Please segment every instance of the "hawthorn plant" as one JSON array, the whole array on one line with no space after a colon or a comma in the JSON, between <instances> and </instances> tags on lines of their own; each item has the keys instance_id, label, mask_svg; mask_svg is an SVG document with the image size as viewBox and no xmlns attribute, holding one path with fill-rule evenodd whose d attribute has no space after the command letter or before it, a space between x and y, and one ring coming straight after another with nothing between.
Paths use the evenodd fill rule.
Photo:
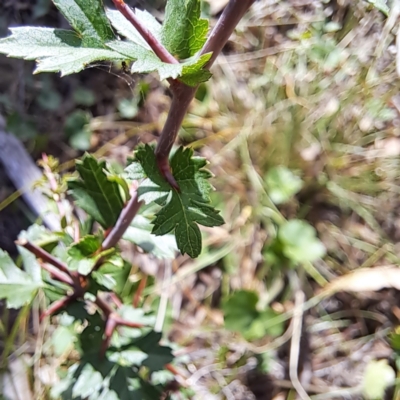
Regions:
<instances>
[{"instance_id":1,"label":"hawthorn plant","mask_svg":"<svg viewBox=\"0 0 400 400\"><path fill-rule=\"evenodd\" d=\"M48 305L41 318L57 315L56 337L60 337L59 351L72 347L80 356L66 362L62 381L52 389L52 396L68 399L158 399L165 389L159 373L166 369L173 370L172 348L160 345L161 333L153 331L154 317L132 302L132 291L125 288L131 267L122 257L117 245L123 235L141 245L131 230L139 227L143 235L175 235L176 244L181 253L195 258L201 253L202 241L199 225L211 227L223 224L223 219L210 203L211 185L205 159L195 156L190 148L180 147L172 151L179 129L199 84L211 78L210 68L236 26L255 0L230 0L214 28L209 33L209 22L200 16L200 0L168 0L162 25L149 12L132 9L121 0L113 0L116 10L105 9L101 0L52 0L71 25L71 30L36 27L11 28L12 35L0 40L0 52L9 56L37 61L36 72L60 72L62 76L78 72L99 61L131 62L131 73L157 72L161 80L168 80L172 98L169 113L157 144L143 144L136 148L123 174L116 174L105 163L88 154L76 163L76 174L66 182L58 174L56 161L45 156L42 163L52 197L56 202L60 216L60 230L52 233L43 226L35 225L21 234L17 242L25 269L18 268L8 254L0 250L0 298L5 299L9 308L17 308L30 303L40 288L45 293ZM66 192L76 201L74 206L85 211L85 219L77 219L67 205ZM154 240L153 253L159 256L172 251ZM149 223L148 215L154 215Z\"/></svg>"}]
</instances>

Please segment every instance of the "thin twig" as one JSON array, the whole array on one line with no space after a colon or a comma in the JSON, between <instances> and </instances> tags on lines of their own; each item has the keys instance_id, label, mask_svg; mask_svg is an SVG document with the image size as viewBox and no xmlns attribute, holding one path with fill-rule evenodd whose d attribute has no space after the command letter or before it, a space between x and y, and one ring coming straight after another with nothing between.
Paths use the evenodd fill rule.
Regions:
<instances>
[{"instance_id":1,"label":"thin twig","mask_svg":"<svg viewBox=\"0 0 400 400\"><path fill-rule=\"evenodd\" d=\"M137 17L134 11L122 0L113 0L114 5L135 28L149 45L154 52L163 62L171 64L175 64L179 63L157 39L153 35L140 21Z\"/></svg>"},{"instance_id":2,"label":"thin twig","mask_svg":"<svg viewBox=\"0 0 400 400\"><path fill-rule=\"evenodd\" d=\"M299 289L295 294L295 308L293 318L293 332L291 341L290 352L290 358L289 373L290 379L297 393L302 400L311 400L307 393L304 389L299 379L298 374L298 364L300 352L300 342L302 331L303 311L303 307L305 300L305 295L303 291Z\"/></svg>"},{"instance_id":3,"label":"thin twig","mask_svg":"<svg viewBox=\"0 0 400 400\"><path fill-rule=\"evenodd\" d=\"M35 255L38 258L54 266L72 278L71 272L68 268L67 265L62 262L40 247L32 243L25 239L19 239L16 244L25 248Z\"/></svg>"},{"instance_id":4,"label":"thin twig","mask_svg":"<svg viewBox=\"0 0 400 400\"><path fill-rule=\"evenodd\" d=\"M168 116L159 138L155 152L157 160L157 162L161 172L166 179L173 187L177 186L176 182L171 183L170 179L165 174L170 171L168 157L176 138L190 104L196 92L197 87L191 87L181 83L176 83L173 97Z\"/></svg>"},{"instance_id":5,"label":"thin twig","mask_svg":"<svg viewBox=\"0 0 400 400\"><path fill-rule=\"evenodd\" d=\"M103 358L110 343L112 335L117 325L116 321L112 318L108 317L106 321L106 325L104 334L104 338L101 347L101 351L100 353L102 358Z\"/></svg>"},{"instance_id":6,"label":"thin twig","mask_svg":"<svg viewBox=\"0 0 400 400\"><path fill-rule=\"evenodd\" d=\"M222 50L237 25L249 8L256 0L230 0L228 4L225 8L222 14L207 40L200 54L204 54L212 52L212 56L205 67L209 69Z\"/></svg>"},{"instance_id":7,"label":"thin twig","mask_svg":"<svg viewBox=\"0 0 400 400\"><path fill-rule=\"evenodd\" d=\"M109 294L112 301L113 301L117 308L121 308L123 304L121 300L119 298L116 293L112 292L110 293Z\"/></svg>"},{"instance_id":8,"label":"thin twig","mask_svg":"<svg viewBox=\"0 0 400 400\"><path fill-rule=\"evenodd\" d=\"M116 325L120 325L133 328L140 328L144 326L143 324L129 321L124 319L117 314L112 308L104 299L99 296L97 296L95 301L94 302L101 310L106 318L107 320L111 318L112 319L116 322Z\"/></svg>"},{"instance_id":9,"label":"thin twig","mask_svg":"<svg viewBox=\"0 0 400 400\"><path fill-rule=\"evenodd\" d=\"M179 190L179 186L174 178L169 166L169 155L190 104L196 92L198 87L190 87L178 81L173 84L173 97L170 109L164 126L161 133L155 152L159 169L166 180L173 188ZM213 53L205 68L209 69L228 40L239 21L255 0L231 0L228 4L206 42L200 54Z\"/></svg>"},{"instance_id":10,"label":"thin twig","mask_svg":"<svg viewBox=\"0 0 400 400\"><path fill-rule=\"evenodd\" d=\"M97 295L95 302L96 305L100 308L104 315L106 322L104 337L101 348L101 357L104 357L106 351L109 346L111 339L113 333L117 326L124 326L132 328L141 328L145 325L138 323L128 321L124 319L114 312L112 308L104 299Z\"/></svg>"},{"instance_id":11,"label":"thin twig","mask_svg":"<svg viewBox=\"0 0 400 400\"><path fill-rule=\"evenodd\" d=\"M145 326L143 324L130 321L126 320L121 317L120 317L115 314L113 314L113 317L117 324L117 325L122 326L133 328L141 328Z\"/></svg>"},{"instance_id":12,"label":"thin twig","mask_svg":"<svg viewBox=\"0 0 400 400\"><path fill-rule=\"evenodd\" d=\"M138 200L138 195L136 191L132 194L131 198L122 211L115 225L111 230L109 234L105 239L102 244L102 250L107 250L115 246L122 237L140 208L142 204L142 202Z\"/></svg>"},{"instance_id":13,"label":"thin twig","mask_svg":"<svg viewBox=\"0 0 400 400\"><path fill-rule=\"evenodd\" d=\"M96 298L94 302L101 310L106 318L108 319L113 312L113 310L109 304L103 300L100 296L96 296Z\"/></svg>"},{"instance_id":14,"label":"thin twig","mask_svg":"<svg viewBox=\"0 0 400 400\"><path fill-rule=\"evenodd\" d=\"M70 303L76 299L76 295L74 294L75 295L68 296L56 301L46 310L40 315L40 320L41 322L44 318L53 314L65 307Z\"/></svg>"},{"instance_id":15,"label":"thin twig","mask_svg":"<svg viewBox=\"0 0 400 400\"><path fill-rule=\"evenodd\" d=\"M39 258L38 261L42 269L43 269L50 273L50 274L54 279L69 285L74 288L75 283L71 277L53 266L49 264L42 262Z\"/></svg>"}]
</instances>

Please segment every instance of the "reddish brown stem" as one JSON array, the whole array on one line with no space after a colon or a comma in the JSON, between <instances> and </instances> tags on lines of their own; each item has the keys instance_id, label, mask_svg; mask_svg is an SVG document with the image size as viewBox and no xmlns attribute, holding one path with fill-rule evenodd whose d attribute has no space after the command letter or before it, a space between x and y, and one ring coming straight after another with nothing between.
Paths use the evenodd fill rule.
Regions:
<instances>
[{"instance_id":1,"label":"reddish brown stem","mask_svg":"<svg viewBox=\"0 0 400 400\"><path fill-rule=\"evenodd\" d=\"M128 321L116 315L113 315L113 317L117 323L118 325L133 328L140 328L144 327L144 325L139 323Z\"/></svg>"},{"instance_id":2,"label":"reddish brown stem","mask_svg":"<svg viewBox=\"0 0 400 400\"><path fill-rule=\"evenodd\" d=\"M76 286L74 281L71 277L60 271L53 266L39 261L40 265L44 270L48 271L53 278L59 281L69 285L72 287Z\"/></svg>"},{"instance_id":3,"label":"reddish brown stem","mask_svg":"<svg viewBox=\"0 0 400 400\"><path fill-rule=\"evenodd\" d=\"M170 167L168 156L164 156L157 154L156 153L156 157L158 168L164 178L169 184L175 190L180 193L180 189L179 185L173 175L173 172ZM162 137L161 135L160 140Z\"/></svg>"},{"instance_id":4,"label":"reddish brown stem","mask_svg":"<svg viewBox=\"0 0 400 400\"><path fill-rule=\"evenodd\" d=\"M121 318L114 314L111 314L107 319L103 342L102 341L101 354L102 359L104 357L111 340L113 332L117 327L119 325L125 326L133 328L140 328L144 325L124 320L124 319Z\"/></svg>"},{"instance_id":5,"label":"reddish brown stem","mask_svg":"<svg viewBox=\"0 0 400 400\"><path fill-rule=\"evenodd\" d=\"M158 142L155 153L159 170L165 179L175 190L179 191L179 186L174 177L169 164L169 155L190 104L196 92L197 88L188 86L176 80L171 82L171 88L173 93L173 97L169 113ZM209 69L227 41L238 23L245 13L255 0L231 0L228 4L210 35L201 52L203 54L211 52L213 53L205 68ZM174 64L178 62L147 29L143 26L137 18L133 10L126 5L123 0L113 0L116 7L132 24L139 32L160 59L165 62ZM102 248L105 249L115 246L129 225L131 221L141 205L138 201L136 197L132 197L126 208L122 213L117 224L112 230L103 243Z\"/></svg>"},{"instance_id":6,"label":"reddish brown stem","mask_svg":"<svg viewBox=\"0 0 400 400\"><path fill-rule=\"evenodd\" d=\"M72 274L66 265L46 251L40 247L30 242L25 239L21 239L17 241L16 240L16 244L25 248L34 254L37 258L42 260L54 266L72 278Z\"/></svg>"},{"instance_id":7,"label":"reddish brown stem","mask_svg":"<svg viewBox=\"0 0 400 400\"><path fill-rule=\"evenodd\" d=\"M175 82L173 89L173 98L167 119L160 136L155 152L157 160L157 164L161 173L169 184L176 189L178 186L169 165L169 155L190 104L197 90L197 87L191 87L186 85L181 82ZM209 69L224 46L240 20L255 0L231 0L228 4L210 35L201 52L201 54L212 52L212 56L205 68Z\"/></svg>"},{"instance_id":8,"label":"reddish brown stem","mask_svg":"<svg viewBox=\"0 0 400 400\"><path fill-rule=\"evenodd\" d=\"M119 298L116 294L112 292L111 294L110 292L110 296L115 305L119 308L122 307L123 304Z\"/></svg>"},{"instance_id":9,"label":"reddish brown stem","mask_svg":"<svg viewBox=\"0 0 400 400\"><path fill-rule=\"evenodd\" d=\"M179 190L179 186L174 178L169 165L169 155L190 104L198 87L190 87L182 83L176 84L170 109L164 126L161 133L155 152L158 167L161 173L169 184L175 189Z\"/></svg>"},{"instance_id":10,"label":"reddish brown stem","mask_svg":"<svg viewBox=\"0 0 400 400\"><path fill-rule=\"evenodd\" d=\"M95 303L101 310L106 318L107 320L113 312L113 310L108 303L104 301L101 297L97 296L95 302Z\"/></svg>"},{"instance_id":11,"label":"reddish brown stem","mask_svg":"<svg viewBox=\"0 0 400 400\"><path fill-rule=\"evenodd\" d=\"M206 66L207 70L210 68L220 53L239 22L254 2L256 0L230 0L208 38L200 54L204 54L212 52L212 55Z\"/></svg>"},{"instance_id":12,"label":"reddish brown stem","mask_svg":"<svg viewBox=\"0 0 400 400\"><path fill-rule=\"evenodd\" d=\"M95 302L96 305L100 308L103 313L106 320L106 326L103 340L101 350L101 355L103 358L111 340L112 335L117 326L124 326L134 328L139 328L143 327L143 324L133 322L125 320L115 313L109 304L102 299L101 297L97 296Z\"/></svg>"},{"instance_id":13,"label":"reddish brown stem","mask_svg":"<svg viewBox=\"0 0 400 400\"><path fill-rule=\"evenodd\" d=\"M140 328L144 326L143 324L128 321L117 315L108 303L104 301L101 297L97 296L95 302L95 303L101 310L107 319L111 319L115 320L117 325L121 325L134 328Z\"/></svg>"},{"instance_id":14,"label":"reddish brown stem","mask_svg":"<svg viewBox=\"0 0 400 400\"><path fill-rule=\"evenodd\" d=\"M117 325L117 323L114 318L111 318L111 315L107 320L105 330L104 337L101 348L101 358L104 358L106 352L111 340L112 336L113 333Z\"/></svg>"},{"instance_id":15,"label":"reddish brown stem","mask_svg":"<svg viewBox=\"0 0 400 400\"><path fill-rule=\"evenodd\" d=\"M61 299L56 301L46 310L40 315L40 321L41 321L46 317L51 315L55 313L61 309L66 307L71 302L76 299L76 296L72 295L73 296L67 296Z\"/></svg>"},{"instance_id":16,"label":"reddish brown stem","mask_svg":"<svg viewBox=\"0 0 400 400\"><path fill-rule=\"evenodd\" d=\"M168 51L153 35L146 27L144 27L136 16L135 12L127 5L125 4L123 0L113 0L114 5L135 28L145 40L149 45L154 52L163 62L171 64L177 64L178 62Z\"/></svg>"},{"instance_id":17,"label":"reddish brown stem","mask_svg":"<svg viewBox=\"0 0 400 400\"><path fill-rule=\"evenodd\" d=\"M133 193L131 198L122 211L115 225L105 239L102 244L102 250L106 250L111 248L115 246L122 237L128 227L142 204L142 202L138 200L138 196L137 192Z\"/></svg>"}]
</instances>

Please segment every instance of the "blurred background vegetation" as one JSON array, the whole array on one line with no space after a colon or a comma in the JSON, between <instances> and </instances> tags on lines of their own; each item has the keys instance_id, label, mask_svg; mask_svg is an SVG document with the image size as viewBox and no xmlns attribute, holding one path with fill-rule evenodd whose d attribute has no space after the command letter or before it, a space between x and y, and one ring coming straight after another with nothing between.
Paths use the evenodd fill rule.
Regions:
<instances>
[{"instance_id":1,"label":"blurred background vegetation","mask_svg":"<svg viewBox=\"0 0 400 400\"><path fill-rule=\"evenodd\" d=\"M396 40L400 11L399 1L301 0L259 0L240 24L212 70L214 77L200 88L181 131L179 140L207 158L215 175L213 200L227 223L222 227L203 230L206 248L196 261L180 256L170 261L161 261L129 248L133 265L128 283L135 289L146 275L145 308L163 311L165 337L177 345L182 360L178 381L185 389L178 398L219 399L279 399L310 398L399 399L400 337L400 274L399 266L400 212L400 83L396 63ZM119 169L138 141L155 140L165 119L170 100L167 87L152 76L133 76L120 65L98 63L80 74L61 78L51 74L32 75L33 63L0 57L0 113L6 118L8 130L21 139L36 160L43 151L59 158L66 172L85 150L104 156ZM71 356L67 337L64 349L57 348L53 339L24 309L16 317L3 312L0 331L3 335L3 369L8 355L25 356L33 399L49 399L49 387L57 381L56 370ZM50 0L3 0L0 5L0 37L6 36L8 27L26 25L66 27ZM13 240L35 219L21 200L9 201L15 190L0 170L0 247L14 253ZM164 1L128 1L133 6L147 9L162 20ZM215 21L226 0L204 2L204 13ZM17 379L12 370L7 379Z\"/></svg>"}]
</instances>

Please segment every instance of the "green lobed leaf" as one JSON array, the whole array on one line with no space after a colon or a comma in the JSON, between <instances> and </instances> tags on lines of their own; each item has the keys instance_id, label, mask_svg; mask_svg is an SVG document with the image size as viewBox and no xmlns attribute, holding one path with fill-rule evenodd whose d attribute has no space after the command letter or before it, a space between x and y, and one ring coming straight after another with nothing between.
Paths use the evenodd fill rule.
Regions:
<instances>
[{"instance_id":1,"label":"green lobed leaf","mask_svg":"<svg viewBox=\"0 0 400 400\"><path fill-rule=\"evenodd\" d=\"M79 173L81 179L77 179L68 181L68 187L78 206L85 211L106 229L114 225L116 222L123 207L123 203L119 189L119 185L115 182L109 181L105 172L106 164L104 161L99 161L94 157L86 153L81 160L76 162L76 168Z\"/></svg>"},{"instance_id":2,"label":"green lobed leaf","mask_svg":"<svg viewBox=\"0 0 400 400\"><path fill-rule=\"evenodd\" d=\"M117 395L119 400L152 400L161 398L162 393L160 389L153 386L143 380L129 368L120 366L110 380L110 390L114 391Z\"/></svg>"},{"instance_id":3,"label":"green lobed leaf","mask_svg":"<svg viewBox=\"0 0 400 400\"><path fill-rule=\"evenodd\" d=\"M70 327L62 326L58 326L52 334L51 339L51 343L53 347L55 355L59 357L65 353L73 347L73 344L76 339L76 335Z\"/></svg>"},{"instance_id":4,"label":"green lobed leaf","mask_svg":"<svg viewBox=\"0 0 400 400\"><path fill-rule=\"evenodd\" d=\"M6 54L10 57L21 58L28 60L37 60L38 65L34 73L47 72L61 72L62 77L63 76L81 71L91 63L96 61L109 60L124 60L125 56L117 52L103 46L99 47L90 47L84 46L83 40L73 31L49 28L23 27L18 28L11 28L12 35L6 38L0 39L0 53Z\"/></svg>"},{"instance_id":5,"label":"green lobed leaf","mask_svg":"<svg viewBox=\"0 0 400 400\"><path fill-rule=\"evenodd\" d=\"M112 41L116 38L107 17L101 0L52 0L76 31L47 28L26 27L12 28L12 36L0 40L0 52L12 57L23 58L29 60L37 60L38 65L34 73L60 71L63 76L80 71L95 61L110 60L123 60L124 56L107 48L106 43Z\"/></svg>"},{"instance_id":6,"label":"green lobed leaf","mask_svg":"<svg viewBox=\"0 0 400 400\"><path fill-rule=\"evenodd\" d=\"M212 75L209 70L203 68L211 57L212 53L207 53L197 58L195 64L184 63L183 65L182 74L179 79L186 84L190 86L195 86L200 83L208 81Z\"/></svg>"},{"instance_id":7,"label":"green lobed leaf","mask_svg":"<svg viewBox=\"0 0 400 400\"><path fill-rule=\"evenodd\" d=\"M109 21L106 16L102 0L52 0L55 5L82 39L82 43L84 47L102 47L104 42L115 39L115 37Z\"/></svg>"},{"instance_id":8,"label":"green lobed leaf","mask_svg":"<svg viewBox=\"0 0 400 400\"><path fill-rule=\"evenodd\" d=\"M92 276L95 282L99 285L109 288L109 283L110 285L112 281L112 289L117 295L121 296L125 288L131 284L129 281L129 277L132 267L130 263L125 262L119 257L120 264L113 260L118 258L115 256L109 260L104 263ZM98 275L99 274L103 275L103 277Z\"/></svg>"},{"instance_id":9,"label":"green lobed leaf","mask_svg":"<svg viewBox=\"0 0 400 400\"><path fill-rule=\"evenodd\" d=\"M129 366L121 365L116 362L93 355L84 355L80 363L72 365L68 370L67 375L58 383L52 389L51 394L53 398L61 398L67 400L80 400L84 398L90 400L150 400L159 399L161 395L161 390L144 381L139 375L136 365Z\"/></svg>"},{"instance_id":10,"label":"green lobed leaf","mask_svg":"<svg viewBox=\"0 0 400 400\"><path fill-rule=\"evenodd\" d=\"M261 311L257 310L258 296L256 292L245 290L242 290L235 292L224 302L223 306L225 326L228 330L240 332L246 340L256 340L268 335L276 337L281 335L284 327L282 323L276 323L273 319L278 315L273 309L267 308Z\"/></svg>"},{"instance_id":11,"label":"green lobed leaf","mask_svg":"<svg viewBox=\"0 0 400 400\"><path fill-rule=\"evenodd\" d=\"M81 71L89 64L95 61L108 60L121 60L125 58L120 54L107 48L105 42L116 39L106 15L101 0L54 0L54 3L64 15L76 32L59 29L26 27L22 28L13 28L11 36L0 40L0 52L12 57L23 58L27 60L37 60L38 64L35 72L61 72L61 75L66 75Z\"/></svg>"},{"instance_id":12,"label":"green lobed leaf","mask_svg":"<svg viewBox=\"0 0 400 400\"><path fill-rule=\"evenodd\" d=\"M124 59L127 59L137 61L132 64L131 71L133 73L145 73L157 71L161 80L169 78L177 78L182 72L182 64L170 64L162 62L152 51L133 42L129 41L114 41L106 43L108 47L117 52L124 55Z\"/></svg>"},{"instance_id":13,"label":"green lobed leaf","mask_svg":"<svg viewBox=\"0 0 400 400\"><path fill-rule=\"evenodd\" d=\"M325 255L326 250L321 241L317 238L315 229L307 223L297 219L288 221L279 228L278 234L278 238L283 247L282 251L284 255L295 263L308 262L312 262Z\"/></svg>"},{"instance_id":14,"label":"green lobed leaf","mask_svg":"<svg viewBox=\"0 0 400 400\"><path fill-rule=\"evenodd\" d=\"M76 380L73 386L72 393L73 398L86 398L94 393L99 393L103 386L103 378L102 374L93 367L93 365L86 363L80 371L79 375L75 376Z\"/></svg>"},{"instance_id":15,"label":"green lobed leaf","mask_svg":"<svg viewBox=\"0 0 400 400\"><path fill-rule=\"evenodd\" d=\"M151 331L147 334L139 338L132 340L119 348L110 348L110 351L123 352L131 350L140 350L145 356L141 357L141 365L148 367L150 371L158 371L164 369L165 365L173 361L172 349L167 346L163 346L159 343L162 337L160 332Z\"/></svg>"},{"instance_id":16,"label":"green lobed leaf","mask_svg":"<svg viewBox=\"0 0 400 400\"><path fill-rule=\"evenodd\" d=\"M292 198L302 187L303 182L300 178L293 174L291 170L284 166L280 166L270 169L265 177L265 182L267 186L269 195L272 201L276 204L281 204L286 202Z\"/></svg>"},{"instance_id":17,"label":"green lobed leaf","mask_svg":"<svg viewBox=\"0 0 400 400\"><path fill-rule=\"evenodd\" d=\"M139 103L140 99L141 98L138 97L134 98L123 98L118 101L117 108L119 113L122 118L127 119L132 119L138 114L139 110Z\"/></svg>"},{"instance_id":18,"label":"green lobed leaf","mask_svg":"<svg viewBox=\"0 0 400 400\"><path fill-rule=\"evenodd\" d=\"M201 251L201 234L198 224L210 227L222 225L224 221L217 211L210 205L209 193L213 189L208 180L211 176L210 172L204 169L206 162L203 158L193 157L193 149L180 147L171 157L170 164L173 174L180 188L180 193L170 187L161 174L157 166L153 147L148 145L138 147L132 164L126 170L128 177L132 178L129 173L133 168L133 178L138 179L138 169L136 163L140 163L146 178L138 188L139 198L147 203L155 201L162 207L154 219L152 233L156 235L164 235L170 232L174 231L178 247L182 254L186 253L193 258L197 257Z\"/></svg>"},{"instance_id":19,"label":"green lobed leaf","mask_svg":"<svg viewBox=\"0 0 400 400\"><path fill-rule=\"evenodd\" d=\"M98 251L101 247L101 239L95 236L91 235L87 235L79 240L77 243L73 243L68 249L68 256L69 256L67 261L69 269L73 271L78 271L81 275L86 275L90 273L98 260L101 258L105 261L114 253L114 249L110 249L105 251Z\"/></svg>"},{"instance_id":20,"label":"green lobed leaf","mask_svg":"<svg viewBox=\"0 0 400 400\"><path fill-rule=\"evenodd\" d=\"M388 387L392 385L395 381L396 375L392 367L388 364L388 360L384 359L378 361L376 360L370 360L367 365L365 369L362 386L363 386L363 390L362 390L364 398L368 400L374 400L381 399L385 398L385 392Z\"/></svg>"},{"instance_id":21,"label":"green lobed leaf","mask_svg":"<svg viewBox=\"0 0 400 400\"><path fill-rule=\"evenodd\" d=\"M234 292L224 303L223 306L225 326L228 330L237 331L243 333L250 329L252 322L260 315L256 308L258 297L256 292L244 290Z\"/></svg>"},{"instance_id":22,"label":"green lobed leaf","mask_svg":"<svg viewBox=\"0 0 400 400\"><path fill-rule=\"evenodd\" d=\"M37 61L37 67L34 73L47 72L61 72L62 76L81 71L90 64L97 61L119 61L130 60L134 61L131 68L132 73L145 73L157 71L161 80L170 78L175 79L179 77L187 84L193 86L210 78L211 73L203 68L208 59L206 55L188 60L184 63L172 64L162 62L132 25L123 15L116 11L109 10L106 15L100 0L54 0L56 5L72 25L75 31L47 28L26 27L12 28L12 35L0 40L0 53L13 57ZM136 14L139 19L153 34L157 38L161 41L161 26L154 17L144 11L136 10ZM129 40L125 41L117 40L113 32L108 17L118 32ZM84 134L85 146L87 146L87 138Z\"/></svg>"},{"instance_id":23,"label":"green lobed leaf","mask_svg":"<svg viewBox=\"0 0 400 400\"><path fill-rule=\"evenodd\" d=\"M160 345L161 334L152 331L145 333L140 329L124 328L119 329L113 336L112 341L118 344L108 348L105 357L101 357L99 353L103 340L105 322L99 313L90 314L80 305L75 303L69 305L61 316L60 321L63 328L70 327L70 323L80 323L85 327L76 341L64 331L60 331L61 336L65 336L69 346L74 343L81 355L80 362L73 365L69 368L66 376L52 388L51 394L53 398L62 398L66 400L81 399L103 400L120 399L152 400L160 398L161 389L152 385L144 380L139 373L141 367L146 366L150 372L163 369L166 364L172 361L173 357L171 348ZM135 309L131 306L125 306L120 309L121 316L125 319L143 323L154 323L154 317L145 316L142 309ZM60 353L68 349L61 344L56 344ZM126 336L128 331L134 331L137 336Z\"/></svg>"},{"instance_id":24,"label":"green lobed leaf","mask_svg":"<svg viewBox=\"0 0 400 400\"><path fill-rule=\"evenodd\" d=\"M80 353L82 357L88 357L90 356L99 357L99 351L101 347L103 340L103 335L105 328L106 323L105 322L101 315L97 311L93 314L86 313L86 316L81 310L82 317L86 318L85 319L84 326L83 330L78 337L77 349ZM72 309L67 309L67 311L71 316L70 310ZM79 305L81 309L83 305ZM78 312L80 310L75 310Z\"/></svg>"},{"instance_id":25,"label":"green lobed leaf","mask_svg":"<svg viewBox=\"0 0 400 400\"><path fill-rule=\"evenodd\" d=\"M209 79L213 75L207 70L203 69L204 66L211 57L211 53L205 54L199 57L193 57L184 63L172 64L162 62L152 51L138 45L138 44L128 41L115 41L106 43L108 47L125 56L126 59L135 61L131 67L131 73L142 73L157 72L162 80L171 78L174 79L178 78L190 86L194 86Z\"/></svg>"},{"instance_id":26,"label":"green lobed leaf","mask_svg":"<svg viewBox=\"0 0 400 400\"><path fill-rule=\"evenodd\" d=\"M169 52L181 59L189 58L199 51L204 45L208 31L208 21L200 18L201 10L201 0L169 0L166 5L164 22L162 28L162 42Z\"/></svg>"},{"instance_id":27,"label":"green lobed leaf","mask_svg":"<svg viewBox=\"0 0 400 400\"><path fill-rule=\"evenodd\" d=\"M107 46L120 54L124 54L124 58L135 61L131 67L131 73L144 73L157 72L161 80L172 78L173 79L179 79L190 86L194 86L209 79L212 75L208 70L202 69L211 56L211 53L205 54L200 57L194 57L183 63L171 64L163 62L151 51L132 42L126 41L113 41L107 43Z\"/></svg>"},{"instance_id":28,"label":"green lobed leaf","mask_svg":"<svg viewBox=\"0 0 400 400\"><path fill-rule=\"evenodd\" d=\"M146 252L153 255L158 258L163 259L174 259L177 248L175 237L171 234L165 235L161 239L151 233L152 227L150 221L142 215L138 214L135 217L130 226L126 231L123 238L135 244L140 247Z\"/></svg>"},{"instance_id":29,"label":"green lobed leaf","mask_svg":"<svg viewBox=\"0 0 400 400\"><path fill-rule=\"evenodd\" d=\"M90 275L91 279L92 277L95 283L96 282L99 287L99 290L104 291L105 289L110 291L114 290L117 284L116 280L114 278L111 274L106 274L102 272L98 271L93 271Z\"/></svg>"},{"instance_id":30,"label":"green lobed leaf","mask_svg":"<svg viewBox=\"0 0 400 400\"><path fill-rule=\"evenodd\" d=\"M7 253L0 249L0 299L6 299L8 308L20 308L32 300L32 298L38 289L42 286L42 282L35 280L25 272L17 267Z\"/></svg>"},{"instance_id":31,"label":"green lobed leaf","mask_svg":"<svg viewBox=\"0 0 400 400\"><path fill-rule=\"evenodd\" d=\"M268 308L261 312L260 312L256 319L254 319L247 331L242 332L244 337L248 340L255 340L260 339L266 336L266 335L270 336L275 337L281 336L284 330L284 326L282 322L276 323L275 319L279 314L270 308Z\"/></svg>"},{"instance_id":32,"label":"green lobed leaf","mask_svg":"<svg viewBox=\"0 0 400 400\"><path fill-rule=\"evenodd\" d=\"M121 35L126 37L129 41L112 41L107 43L107 46L117 52L125 55L127 59L135 61L131 67L131 73L147 73L157 71L161 80L170 78L175 79L179 77L183 82L191 86L194 86L202 82L206 81L211 77L211 73L203 68L211 56L211 54L195 57L181 64L171 64L162 62L154 53L146 42L128 20L120 13L116 11L108 10L107 15L115 28ZM161 36L161 26L154 17L145 11L135 10L136 16L152 33L158 40L162 40Z\"/></svg>"},{"instance_id":33,"label":"green lobed leaf","mask_svg":"<svg viewBox=\"0 0 400 400\"><path fill-rule=\"evenodd\" d=\"M152 383L156 385L159 384L166 384L173 381L175 378L174 374L168 370L162 370L158 371L154 371L151 375L151 379Z\"/></svg>"},{"instance_id":34,"label":"green lobed leaf","mask_svg":"<svg viewBox=\"0 0 400 400\"><path fill-rule=\"evenodd\" d=\"M142 365L148 367L150 371L158 371L164 369L166 364L171 363L174 357L172 353L172 349L169 347L160 345L159 343L162 337L162 332L157 332L151 331L151 332L137 340L134 345L147 354L147 358L143 361Z\"/></svg>"},{"instance_id":35,"label":"green lobed leaf","mask_svg":"<svg viewBox=\"0 0 400 400\"><path fill-rule=\"evenodd\" d=\"M64 125L64 131L68 138L70 146L76 149L81 150L86 150L90 149L92 132L89 126L89 123L92 117L90 113L78 109L69 114L66 119Z\"/></svg>"}]
</instances>

